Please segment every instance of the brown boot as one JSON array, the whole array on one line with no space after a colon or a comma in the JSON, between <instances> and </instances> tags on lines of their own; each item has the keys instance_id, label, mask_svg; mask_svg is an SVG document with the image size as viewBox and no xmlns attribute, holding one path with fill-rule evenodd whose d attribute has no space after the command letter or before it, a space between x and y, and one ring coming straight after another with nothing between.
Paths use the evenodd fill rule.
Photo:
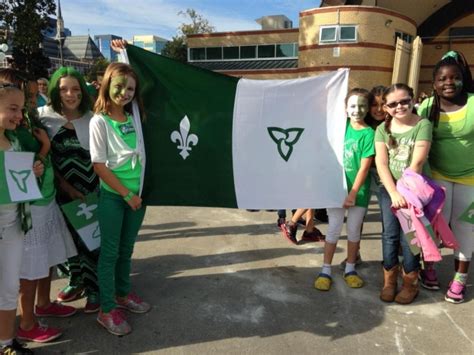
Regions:
<instances>
[{"instance_id":1,"label":"brown boot","mask_svg":"<svg viewBox=\"0 0 474 355\"><path fill-rule=\"evenodd\" d=\"M397 289L397 281L399 270L399 266L397 265L388 270L383 267L384 277L384 285L382 290L380 294L380 299L385 302L392 302L394 301Z\"/></svg>"},{"instance_id":2,"label":"brown boot","mask_svg":"<svg viewBox=\"0 0 474 355\"><path fill-rule=\"evenodd\" d=\"M411 304L418 294L419 290L418 279L418 271L413 271L407 274L403 271L403 282L402 287L400 291L395 298L395 302L402 304Z\"/></svg>"}]
</instances>

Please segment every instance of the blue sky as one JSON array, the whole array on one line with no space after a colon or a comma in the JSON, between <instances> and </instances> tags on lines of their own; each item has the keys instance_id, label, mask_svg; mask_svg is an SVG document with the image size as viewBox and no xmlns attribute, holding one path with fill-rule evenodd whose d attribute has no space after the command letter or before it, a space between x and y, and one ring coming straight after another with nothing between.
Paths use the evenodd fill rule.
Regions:
<instances>
[{"instance_id":1,"label":"blue sky","mask_svg":"<svg viewBox=\"0 0 474 355\"><path fill-rule=\"evenodd\" d=\"M151 34L170 39L176 34L177 27L182 23L186 22L186 18L178 15L178 11L184 11L188 8L192 8L208 20L219 31L233 31L259 29L260 27L254 20L262 16L283 14L293 20L293 26L298 28L298 15L300 11L318 7L321 0L176 0L172 1L156 0L62 0L61 5L65 26L71 30L73 35L84 35L88 33L92 36L100 34L113 34L121 36L126 39L131 39L133 35Z\"/></svg>"}]
</instances>

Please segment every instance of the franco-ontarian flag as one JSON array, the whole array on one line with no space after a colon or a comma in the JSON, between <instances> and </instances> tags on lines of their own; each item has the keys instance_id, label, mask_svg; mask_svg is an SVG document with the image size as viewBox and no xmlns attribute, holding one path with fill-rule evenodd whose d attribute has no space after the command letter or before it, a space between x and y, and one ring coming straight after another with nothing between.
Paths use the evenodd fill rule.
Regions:
<instances>
[{"instance_id":1,"label":"franco-ontarian flag","mask_svg":"<svg viewBox=\"0 0 474 355\"><path fill-rule=\"evenodd\" d=\"M34 153L22 152L18 152L0 151L0 204L8 204L34 200L42 198L36 179L32 169L34 157Z\"/></svg>"},{"instance_id":2,"label":"franco-ontarian flag","mask_svg":"<svg viewBox=\"0 0 474 355\"><path fill-rule=\"evenodd\" d=\"M342 160L346 119L344 104L348 81L348 70L344 69L316 77L287 80L248 80L224 75L177 62L129 45L127 51L129 62L137 73L146 114L143 129L147 158L143 195L146 204L155 205L234 207L260 209L341 207L346 194Z\"/></svg>"}]
</instances>

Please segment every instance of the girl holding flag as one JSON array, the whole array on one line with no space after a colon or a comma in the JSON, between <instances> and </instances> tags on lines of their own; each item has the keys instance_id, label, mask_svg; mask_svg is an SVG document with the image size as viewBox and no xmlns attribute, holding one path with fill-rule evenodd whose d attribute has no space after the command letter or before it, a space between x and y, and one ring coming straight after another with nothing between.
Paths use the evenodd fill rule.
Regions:
<instances>
[{"instance_id":1,"label":"girl holding flag","mask_svg":"<svg viewBox=\"0 0 474 355\"><path fill-rule=\"evenodd\" d=\"M17 302L19 290L20 273L22 262L24 234L31 226L31 221L27 217L24 204L11 203L0 205L0 353L33 354L31 350L27 349L14 339ZM25 100L24 94L20 88L12 83L0 79L0 151L21 151L20 144L14 135L10 134L20 123ZM44 173L44 165L38 160L33 164L33 173L38 177ZM6 192L2 185L2 193Z\"/></svg>"},{"instance_id":2,"label":"girl holding flag","mask_svg":"<svg viewBox=\"0 0 474 355\"><path fill-rule=\"evenodd\" d=\"M129 65L121 63L112 63L107 67L95 106L95 115L90 122L90 138L91 156L95 171L100 178L100 189L98 215L101 234L101 249L98 268L101 307L97 321L112 334L125 335L131 332L131 328L120 308L136 313L144 313L149 311L151 307L130 290L130 267L134 244L145 214L145 207L140 196L145 154L141 133L139 88L137 75ZM119 41L122 49L126 43Z\"/></svg>"},{"instance_id":3,"label":"girl holding flag","mask_svg":"<svg viewBox=\"0 0 474 355\"><path fill-rule=\"evenodd\" d=\"M314 285L317 290L328 291L332 285L331 264L342 229L347 209L347 237L348 241L347 260L344 273L344 279L349 288L359 288L363 286L364 282L355 269L360 240L362 223L370 200L370 179L367 178L374 157L374 130L365 123L369 110L369 102L371 102L371 94L365 89L356 88L349 91L346 100L347 123L344 144L344 171L349 193L340 208L327 208L329 221L324 250L324 262L322 270L316 279Z\"/></svg>"}]
</instances>

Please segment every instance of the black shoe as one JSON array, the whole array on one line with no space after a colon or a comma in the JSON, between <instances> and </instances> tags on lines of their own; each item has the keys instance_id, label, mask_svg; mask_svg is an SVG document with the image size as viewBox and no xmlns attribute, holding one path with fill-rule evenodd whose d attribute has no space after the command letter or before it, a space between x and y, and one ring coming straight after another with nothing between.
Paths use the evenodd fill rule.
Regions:
<instances>
[{"instance_id":1,"label":"black shoe","mask_svg":"<svg viewBox=\"0 0 474 355\"><path fill-rule=\"evenodd\" d=\"M2 348L0 348L0 354L11 355L23 355L34 354L33 350L28 349L21 344L15 339L13 339L13 341L11 345L6 346Z\"/></svg>"},{"instance_id":2,"label":"black shoe","mask_svg":"<svg viewBox=\"0 0 474 355\"><path fill-rule=\"evenodd\" d=\"M286 219L283 217L281 217L277 219L277 227L279 227L279 228L286 223Z\"/></svg>"}]
</instances>

